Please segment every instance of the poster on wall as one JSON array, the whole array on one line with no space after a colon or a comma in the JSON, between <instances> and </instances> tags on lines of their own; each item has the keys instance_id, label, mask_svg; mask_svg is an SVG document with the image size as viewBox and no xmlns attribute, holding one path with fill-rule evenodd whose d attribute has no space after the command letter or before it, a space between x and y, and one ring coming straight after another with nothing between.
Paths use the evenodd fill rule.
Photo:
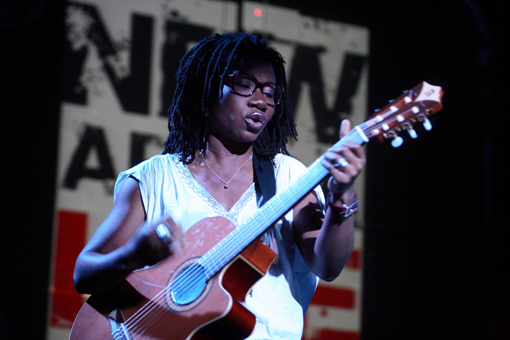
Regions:
<instances>
[{"instance_id":1,"label":"poster on wall","mask_svg":"<svg viewBox=\"0 0 510 340\"><path fill-rule=\"evenodd\" d=\"M68 339L72 323L87 297L79 294L74 290L72 275L76 258L85 244L110 211L113 204L113 189L118 173L161 152L168 133L166 111L171 102L175 81L174 76L184 53L199 40L213 34L240 31L259 35L280 52L286 61L287 79L299 135L297 142L291 141L288 147L290 154L308 166L338 139L338 127L342 119L349 118L354 126L366 118L369 31L365 28L311 17L292 9L253 2L202 1L83 0L66 3L65 75L62 93L53 256L49 301L47 339ZM341 276L331 283L320 282L305 318L304 339L355 339L359 337L361 314L362 256L363 232L357 227L355 249ZM358 195L363 202L364 180L362 176L356 183ZM362 205L354 223L358 226L364 226Z\"/></svg>"}]
</instances>

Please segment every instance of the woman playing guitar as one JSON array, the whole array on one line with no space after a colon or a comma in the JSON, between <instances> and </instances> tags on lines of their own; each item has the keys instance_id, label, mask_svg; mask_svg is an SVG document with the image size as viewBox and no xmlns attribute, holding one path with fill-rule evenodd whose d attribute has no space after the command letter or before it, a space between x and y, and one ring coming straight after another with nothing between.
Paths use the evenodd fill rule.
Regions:
<instances>
[{"instance_id":1,"label":"woman playing guitar","mask_svg":"<svg viewBox=\"0 0 510 340\"><path fill-rule=\"evenodd\" d=\"M327 205L320 186L309 192L290 210L281 215L276 224L265 226L250 246L227 256L234 257L240 254L242 261L229 261L210 276L207 268L197 261L230 241L230 233L248 220L270 196L279 194L306 171L306 167L286 153L286 141L297 136L289 100L283 60L280 54L255 36L239 33L212 36L199 42L181 60L173 102L168 111L169 134L164 152L120 174L115 187L115 201L111 212L92 237L77 259L74 276L76 290L93 296L78 315L70 339L100 338L111 339L237 339L301 339L304 315L319 279L330 281L338 276L349 258L354 245L353 214L357 203L353 183L365 164L364 152L359 144L351 142L330 148L321 162L331 175ZM343 121L340 129L341 137L350 131L350 122Z\"/></svg>"}]
</instances>

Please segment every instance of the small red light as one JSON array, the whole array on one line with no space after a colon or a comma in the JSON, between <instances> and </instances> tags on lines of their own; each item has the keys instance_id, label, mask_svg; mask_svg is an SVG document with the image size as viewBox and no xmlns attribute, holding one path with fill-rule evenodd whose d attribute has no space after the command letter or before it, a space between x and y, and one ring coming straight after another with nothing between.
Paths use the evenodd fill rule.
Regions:
<instances>
[{"instance_id":1,"label":"small red light","mask_svg":"<svg viewBox=\"0 0 510 340\"><path fill-rule=\"evenodd\" d=\"M260 17L262 15L262 11L261 10L257 8L258 9L253 10L255 11L253 12L256 17Z\"/></svg>"}]
</instances>

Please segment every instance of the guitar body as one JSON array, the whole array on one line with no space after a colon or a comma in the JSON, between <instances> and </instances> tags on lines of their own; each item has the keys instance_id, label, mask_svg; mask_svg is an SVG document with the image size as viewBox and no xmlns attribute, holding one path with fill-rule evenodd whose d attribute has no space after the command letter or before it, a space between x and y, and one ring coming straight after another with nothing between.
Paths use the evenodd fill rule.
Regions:
<instances>
[{"instance_id":1,"label":"guitar body","mask_svg":"<svg viewBox=\"0 0 510 340\"><path fill-rule=\"evenodd\" d=\"M108 294L91 296L81 309L73 325L70 340L95 339L130 339L122 336L122 327L126 328L132 338L141 339L201 340L224 339L243 339L249 336L253 330L256 321L255 316L242 305L246 295L254 284L265 274L276 257L274 252L257 239L210 279L184 293L180 292L178 287L188 278L192 281L201 281L196 270L196 262L220 242L236 228L228 219L221 217L205 218L198 222L185 233L186 249L177 255L171 257L152 267L134 272L114 291ZM112 334L112 326L121 327L116 338ZM113 322L114 318L118 323Z\"/></svg>"}]
</instances>

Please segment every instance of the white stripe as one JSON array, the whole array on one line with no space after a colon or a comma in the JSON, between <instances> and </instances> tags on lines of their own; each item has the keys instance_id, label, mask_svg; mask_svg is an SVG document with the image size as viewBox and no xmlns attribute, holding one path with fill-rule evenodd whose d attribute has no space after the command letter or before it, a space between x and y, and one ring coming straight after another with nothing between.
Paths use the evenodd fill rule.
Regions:
<instances>
[{"instance_id":1,"label":"white stripe","mask_svg":"<svg viewBox=\"0 0 510 340\"><path fill-rule=\"evenodd\" d=\"M364 142L368 143L369 141L369 140L359 127L360 126L356 126L355 128L358 132L364 141Z\"/></svg>"}]
</instances>

